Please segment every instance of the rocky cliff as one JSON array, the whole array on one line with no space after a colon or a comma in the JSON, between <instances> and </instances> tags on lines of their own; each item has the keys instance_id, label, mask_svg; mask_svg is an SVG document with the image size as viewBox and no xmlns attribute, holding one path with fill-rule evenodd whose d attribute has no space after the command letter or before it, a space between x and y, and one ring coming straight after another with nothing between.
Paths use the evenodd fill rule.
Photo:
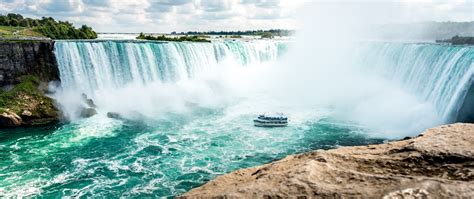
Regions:
<instances>
[{"instance_id":1,"label":"rocky cliff","mask_svg":"<svg viewBox=\"0 0 474 199\"><path fill-rule=\"evenodd\" d=\"M54 105L54 101L45 94L48 82L56 80L59 80L59 72L55 56L53 52L54 46L54 41L48 40L43 41L0 41L0 128L47 124L55 122L59 120L59 111Z\"/></svg>"},{"instance_id":2,"label":"rocky cliff","mask_svg":"<svg viewBox=\"0 0 474 199\"><path fill-rule=\"evenodd\" d=\"M26 75L33 75L37 77L42 81L48 82L54 80L59 80L59 72L55 56L53 52L54 46L54 41L48 40L43 41L0 41L0 86L3 86L11 84L15 84L19 82L19 78Z\"/></svg>"},{"instance_id":3,"label":"rocky cliff","mask_svg":"<svg viewBox=\"0 0 474 199\"><path fill-rule=\"evenodd\" d=\"M319 150L302 154L289 156L279 161L256 167L240 170L221 176L202 186L194 189L185 194L180 198L344 198L474 198L474 124L452 124L427 130L416 138L377 145L350 147L343 147L327 151Z\"/></svg>"}]
</instances>

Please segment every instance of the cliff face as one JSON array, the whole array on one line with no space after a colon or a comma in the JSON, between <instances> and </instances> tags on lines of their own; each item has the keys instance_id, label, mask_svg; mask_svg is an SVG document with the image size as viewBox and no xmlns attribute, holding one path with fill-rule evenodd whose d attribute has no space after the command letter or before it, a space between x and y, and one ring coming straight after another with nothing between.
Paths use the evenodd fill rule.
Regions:
<instances>
[{"instance_id":1,"label":"cliff face","mask_svg":"<svg viewBox=\"0 0 474 199\"><path fill-rule=\"evenodd\" d=\"M289 156L279 161L253 168L243 169L221 176L202 186L194 189L185 194L180 198L474 198L474 124L452 124L430 129L416 138L383 144L353 147L344 147L326 151L320 150L303 154Z\"/></svg>"},{"instance_id":2,"label":"cliff face","mask_svg":"<svg viewBox=\"0 0 474 199\"><path fill-rule=\"evenodd\" d=\"M19 83L19 77L26 75L33 75L37 77L42 81L48 82L54 80L59 80L59 72L55 56L53 52L54 46L54 41L44 40L46 41L0 41L0 86Z\"/></svg>"},{"instance_id":3,"label":"cliff face","mask_svg":"<svg viewBox=\"0 0 474 199\"><path fill-rule=\"evenodd\" d=\"M44 94L47 87L47 82L55 80L59 80L59 72L54 53L54 41L46 40L44 41L0 41L0 87L3 87L0 91L0 128L5 128L23 126L50 124L59 120L59 111L54 105L54 101Z\"/></svg>"}]
</instances>

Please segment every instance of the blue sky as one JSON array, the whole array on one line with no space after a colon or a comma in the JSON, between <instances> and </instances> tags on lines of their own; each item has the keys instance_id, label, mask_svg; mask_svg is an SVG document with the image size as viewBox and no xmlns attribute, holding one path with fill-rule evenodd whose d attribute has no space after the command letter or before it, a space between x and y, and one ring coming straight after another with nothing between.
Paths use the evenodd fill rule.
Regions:
<instances>
[{"instance_id":1,"label":"blue sky","mask_svg":"<svg viewBox=\"0 0 474 199\"><path fill-rule=\"evenodd\" d=\"M196 30L200 31L215 30L237 30L283 28L297 28L296 16L300 8L309 3L319 3L323 1L307 0L0 0L0 13L16 12L31 17L50 16L62 20L68 20L76 25L87 24L100 32L163 32ZM432 20L437 21L473 21L473 7L472 0L451 0L447 1L433 0L402 0L400 1L386 1L386 6L400 8L401 12L395 15L403 15L395 22ZM370 4L372 1L355 1Z\"/></svg>"}]
</instances>

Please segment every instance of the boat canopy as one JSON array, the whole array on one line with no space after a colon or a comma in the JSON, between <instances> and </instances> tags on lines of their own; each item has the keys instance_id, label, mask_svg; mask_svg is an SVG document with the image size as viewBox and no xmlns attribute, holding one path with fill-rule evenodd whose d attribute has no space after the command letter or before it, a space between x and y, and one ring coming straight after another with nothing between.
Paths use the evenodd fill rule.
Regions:
<instances>
[{"instance_id":1,"label":"boat canopy","mask_svg":"<svg viewBox=\"0 0 474 199\"><path fill-rule=\"evenodd\" d=\"M282 114L271 114L273 115L266 114L262 114L258 116L258 119L269 120L285 120L288 118Z\"/></svg>"}]
</instances>

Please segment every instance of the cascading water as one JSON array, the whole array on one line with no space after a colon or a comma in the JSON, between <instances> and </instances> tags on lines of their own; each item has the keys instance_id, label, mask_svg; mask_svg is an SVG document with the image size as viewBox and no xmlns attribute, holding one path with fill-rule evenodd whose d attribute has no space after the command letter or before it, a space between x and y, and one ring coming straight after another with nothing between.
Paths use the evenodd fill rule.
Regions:
<instances>
[{"instance_id":1,"label":"cascading water","mask_svg":"<svg viewBox=\"0 0 474 199\"><path fill-rule=\"evenodd\" d=\"M405 90L414 95L422 101L429 103L435 107L439 116L443 122L451 122L456 119L456 114L460 106L463 102L465 94L472 84L474 80L474 67L473 63L474 53L474 48L471 46L454 46L434 44L417 44L391 43L372 42L361 44L356 51L359 53L357 63L358 66L364 69L368 73L375 73L384 77L399 85Z\"/></svg>"},{"instance_id":2,"label":"cascading water","mask_svg":"<svg viewBox=\"0 0 474 199\"><path fill-rule=\"evenodd\" d=\"M77 95L82 92L93 98L99 106L99 112L109 111L118 112L125 115L138 112L154 118L161 112L178 112L190 104L213 104L220 99L227 96L224 92L232 89L218 87L225 84L232 75L224 78L222 74L215 74L211 79L203 77L219 71L228 71L232 68L241 68L252 65L260 65L267 62L275 61L284 51L287 45L286 41L257 40L249 41L238 40L216 41L209 43L175 42L112 41L58 41L55 46L55 52L58 62L63 90L57 98L62 105L66 116L73 120L77 118L81 104Z\"/></svg>"},{"instance_id":3,"label":"cascading water","mask_svg":"<svg viewBox=\"0 0 474 199\"><path fill-rule=\"evenodd\" d=\"M57 41L55 47L55 51L60 69L62 86L68 89L72 88L91 93L95 90L109 88L118 88L130 83L147 84L153 82L173 82L190 78L203 71L209 71L216 67L226 59L231 59L241 66L256 63L261 63L267 61L275 61L282 52L285 46L285 42L265 41L227 41L207 43L172 42L150 42L128 41L95 41L89 42L67 41Z\"/></svg>"}]
</instances>

